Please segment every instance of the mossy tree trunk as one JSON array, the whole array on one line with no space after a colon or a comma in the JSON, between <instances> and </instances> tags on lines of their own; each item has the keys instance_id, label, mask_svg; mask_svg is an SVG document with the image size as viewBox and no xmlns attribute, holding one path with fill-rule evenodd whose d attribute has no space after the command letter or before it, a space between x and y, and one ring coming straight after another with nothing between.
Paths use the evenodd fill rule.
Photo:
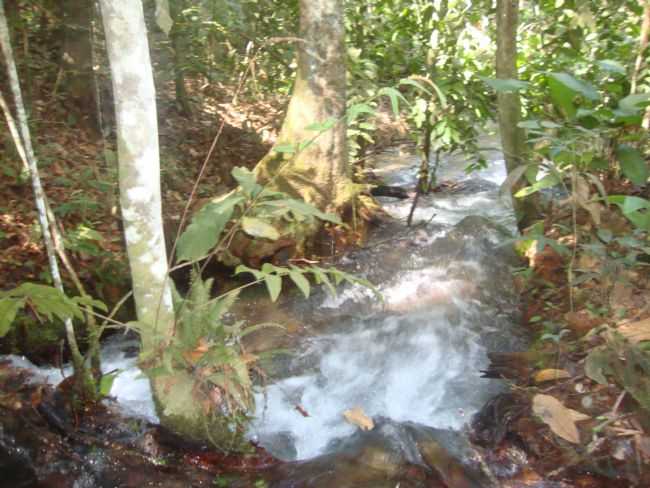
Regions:
<instances>
[{"instance_id":1,"label":"mossy tree trunk","mask_svg":"<svg viewBox=\"0 0 650 488\"><path fill-rule=\"evenodd\" d=\"M102 15L112 76L117 124L120 200L127 251L130 265L133 290L142 342L142 354L149 366L158 366L163 349L173 335L175 321L162 222L158 133L154 85L142 5L141 1L100 0ZM200 438L206 423L204 406L194 397L193 378L183 370L154 376L151 381L159 416L163 425L182 434Z\"/></svg>"},{"instance_id":2,"label":"mossy tree trunk","mask_svg":"<svg viewBox=\"0 0 650 488\"><path fill-rule=\"evenodd\" d=\"M498 92L498 120L503 152L508 173L512 172L519 166L525 163L524 155L525 151L525 132L518 126L521 116L520 96L517 92ZM496 62L496 78L501 79L518 79L517 66L516 67L517 53L518 0L497 0L497 39ZM519 199L513 196L513 203L519 228L522 229L526 227L539 217L538 199L534 196ZM520 187L516 184L512 189L513 195Z\"/></svg>"},{"instance_id":3,"label":"mossy tree trunk","mask_svg":"<svg viewBox=\"0 0 650 488\"><path fill-rule=\"evenodd\" d=\"M259 183L272 182L272 186L315 205L321 210L340 213L350 204L354 196L353 188L349 174L345 116L346 104L346 68L345 35L342 0L300 0L300 42L298 42L298 68L292 96L276 146L298 145L312 141L307 147L294 153L278 152L273 149L256 167ZM331 128L322 131L310 129L315 124L323 124L328 121L335 122Z\"/></svg>"}]
</instances>

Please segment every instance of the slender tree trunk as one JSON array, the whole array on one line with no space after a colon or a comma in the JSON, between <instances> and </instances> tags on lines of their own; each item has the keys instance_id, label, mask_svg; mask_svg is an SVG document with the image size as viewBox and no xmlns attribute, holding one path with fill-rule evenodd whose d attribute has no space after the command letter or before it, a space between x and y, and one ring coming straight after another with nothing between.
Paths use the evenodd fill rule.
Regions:
<instances>
[{"instance_id":1,"label":"slender tree trunk","mask_svg":"<svg viewBox=\"0 0 650 488\"><path fill-rule=\"evenodd\" d=\"M515 92L498 92L498 119L503 151L507 169L509 173L525 162L523 157L525 148L525 132L518 126L521 111L519 94ZM518 75L516 66L517 48L518 0L497 0L497 39L496 62L496 78L501 79L517 79ZM539 214L535 197L528 197L521 199L513 198L513 203L519 228L522 229L528 226ZM513 188L513 194L518 189Z\"/></svg>"},{"instance_id":2,"label":"slender tree trunk","mask_svg":"<svg viewBox=\"0 0 650 488\"><path fill-rule=\"evenodd\" d=\"M154 86L142 4L140 0L100 0L108 54L111 67L117 126L120 202L138 321L140 325L143 357L147 358L147 366L159 366L162 350L174 335L174 313L162 222L158 133ZM163 425L181 434L196 438L205 438L209 435L210 425L208 416L194 386L196 380L186 371L175 370L150 377L159 417Z\"/></svg>"},{"instance_id":3,"label":"slender tree trunk","mask_svg":"<svg viewBox=\"0 0 650 488\"><path fill-rule=\"evenodd\" d=\"M300 0L300 36L302 40L298 45L298 70L292 96L277 144L285 146L289 144L297 148L299 144L312 141L309 146L292 154L272 151L257 165L256 172L261 183L272 180L278 188L303 199L326 211L339 212L351 203L353 196L351 180L348 174L348 158L345 116L346 100L345 33L343 19L343 0ZM328 120L334 124L331 128L321 131L310 129L310 125L326 123Z\"/></svg>"},{"instance_id":4,"label":"slender tree trunk","mask_svg":"<svg viewBox=\"0 0 650 488\"><path fill-rule=\"evenodd\" d=\"M640 35L639 40L639 48L632 76L631 85L631 93L634 94L637 90L638 79L644 65L644 64L648 65L647 61L648 53L647 53L650 35L650 0L639 0L644 9ZM642 127L647 130L650 129L650 106L646 110L642 123Z\"/></svg>"},{"instance_id":5,"label":"slender tree trunk","mask_svg":"<svg viewBox=\"0 0 650 488\"><path fill-rule=\"evenodd\" d=\"M192 110L187 93L185 85L185 51L187 48L181 26L182 11L186 3L182 0L174 0L169 3L171 17L173 21L173 25L169 35L174 53L173 58L176 101L178 107L183 115L188 116L192 115Z\"/></svg>"},{"instance_id":6,"label":"slender tree trunk","mask_svg":"<svg viewBox=\"0 0 650 488\"><path fill-rule=\"evenodd\" d=\"M64 86L69 98L71 109L81 126L98 132L95 95L92 48L91 24L93 20L93 0L65 0L63 4L64 20L64 35L61 65Z\"/></svg>"},{"instance_id":7,"label":"slender tree trunk","mask_svg":"<svg viewBox=\"0 0 650 488\"><path fill-rule=\"evenodd\" d=\"M19 80L12 49L3 0L0 0L0 43L6 64L10 87L14 98L20 134L20 140L15 141L18 151L21 146L29 168L39 221L48 259L52 280L54 284L60 291L64 292L60 273L56 256L56 252L49 224L45 194L41 182L37 162L33 148ZM71 319L65 319L65 326L66 336L71 352L76 380L76 388L78 393L88 398L95 398L94 380L91 373L85 365L84 360L77 343L73 326Z\"/></svg>"}]
</instances>

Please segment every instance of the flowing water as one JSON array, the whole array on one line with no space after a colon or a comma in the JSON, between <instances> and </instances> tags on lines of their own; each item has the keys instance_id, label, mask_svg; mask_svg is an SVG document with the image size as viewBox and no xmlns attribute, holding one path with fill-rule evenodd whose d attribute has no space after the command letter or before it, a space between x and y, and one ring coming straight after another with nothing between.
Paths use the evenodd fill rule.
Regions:
<instances>
[{"instance_id":1,"label":"flowing water","mask_svg":"<svg viewBox=\"0 0 650 488\"><path fill-rule=\"evenodd\" d=\"M326 331L307 340L287 368L286 377L269 386L257 399L260 412L251 430L252 435L273 453L284 459L307 459L336 449L340 439L351 435L359 428L345 421L342 413L357 406L369 417L385 417L397 422L412 422L445 430L459 430L492 394L500 388L499 383L480 378L480 372L487 364L486 351L512 349L518 341L512 321L516 298L511 286L510 267L512 256L508 256L508 235L516 231L510 204L500 197L498 185L506 178L504 165L497 152L486 170L468 176L463 171L463 161L448 161L439 171L439 180L454 180L460 190L454 193L422 197L413 221L430 223L410 232L402 224L378 231L366 249L348 258L352 268L378 285L385 299L383 304L372 298L372 293L359 287L347 289L336 297L327 297L319 304L322 314L330 317ZM378 171L388 184L413 188L415 184L415 159L395 152L383 156L378 162ZM402 201L386 198L382 201L384 209L403 222L410 211L411 199Z\"/></svg>"},{"instance_id":2,"label":"flowing water","mask_svg":"<svg viewBox=\"0 0 650 488\"><path fill-rule=\"evenodd\" d=\"M341 266L373 281L384 295L383 303L365 288L348 287L335 297L320 295L301 306L322 323L300 341L291 359L286 361L273 382L257 395L258 413L248 434L277 456L286 460L307 459L336 450L359 429L345 420L342 412L358 406L367 416L397 425L418 425L459 432L481 405L502 386L497 381L480 379L480 370L487 365L487 351L514 349L521 343L515 327L516 296L512 288L511 268L515 263L508 241L515 231L511 206L500 197L498 185L505 179L505 169L499 153L488 153L489 168L469 176L463 172L464 160L443 159L438 179L458 182L458 190L421 197L414 221L419 224L408 230L404 222L412 200L380 199L386 211L398 219L378 230L365 249L355 251L341 261ZM148 384L136 366L136 344L118 339L103 347L103 370L121 369L111 393L126 411L157 422ZM377 171L388 184L414 187L416 159L398 151L383 155L377 162ZM37 373L54 384L62 379L60 370L40 368ZM13 358L18 365L26 366L24 360Z\"/></svg>"}]
</instances>

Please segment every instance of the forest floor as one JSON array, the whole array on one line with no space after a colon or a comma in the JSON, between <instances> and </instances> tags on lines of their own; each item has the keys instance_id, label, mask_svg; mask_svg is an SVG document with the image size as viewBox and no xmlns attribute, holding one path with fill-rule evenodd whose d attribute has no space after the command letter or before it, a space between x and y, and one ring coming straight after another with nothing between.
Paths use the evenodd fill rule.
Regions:
<instances>
[{"instance_id":1,"label":"forest floor","mask_svg":"<svg viewBox=\"0 0 650 488\"><path fill-rule=\"evenodd\" d=\"M536 479L558 480L570 486L608 487L619 486L650 486L650 361L643 351L650 336L650 294L647 263L640 262L647 253L645 237L636 235L628 222L613 209L607 209L597 227L580 211L575 226L568 214L556 211L547 216L542 235L563 245L539 247L542 237L524 237L522 244L531 265L517 277L524 298L524 326L531 328L537 338L528 352L494 355L488 375L506 378L512 385L512 394L496 398L480 414L486 428L477 438L483 445L491 445L488 461L497 465L516 464L522 453L529 463L518 467L517 478L533 484ZM33 133L46 194L67 236L66 246L87 291L112 306L129 287L127 267L118 208L115 148L92 131L77 127L64 105L38 90L47 84L34 83L31 88ZM285 100L272 103L250 100L232 104L233 92L224 86L209 93L196 86L192 91L197 109L191 118L180 115L168 92L158 99L160 128L163 204L167 231L174 235L196 179L222 122L223 130L196 193L197 202L190 205L192 211L204 200L232 188L231 169L236 166L252 167L269 150L280 124ZM2 288L7 289L26 281L47 281L46 260L41 244L31 186L21 174L21 165L8 136L0 141L0 151L4 156L0 184L5 189L0 196L0 272L4 279ZM48 353L59 353L58 345L37 352L29 327L20 327L4 341L4 350L32 350L36 359L53 359ZM572 287L567 280L571 268L574 276ZM575 243L574 230L582 237Z\"/></svg>"}]
</instances>

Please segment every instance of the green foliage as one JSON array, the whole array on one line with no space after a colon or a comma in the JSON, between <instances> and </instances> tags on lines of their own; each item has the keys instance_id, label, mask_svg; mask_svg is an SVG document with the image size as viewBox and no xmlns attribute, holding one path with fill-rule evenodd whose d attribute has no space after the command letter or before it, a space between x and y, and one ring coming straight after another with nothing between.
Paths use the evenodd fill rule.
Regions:
<instances>
[{"instance_id":1,"label":"green foliage","mask_svg":"<svg viewBox=\"0 0 650 488\"><path fill-rule=\"evenodd\" d=\"M281 267L273 265L269 263L265 263L260 270L254 269L241 265L236 268L235 274L248 273L252 274L257 280L266 284L270 296L273 301L277 299L281 291L282 283L282 277L289 277L307 299L310 294L310 283L304 275L311 275L317 284L323 285L331 294L336 295L336 286L344 282L369 288L379 297L379 294L372 284L366 280L342 271L336 268L323 268L316 266L308 266L299 268L295 266L287 267Z\"/></svg>"},{"instance_id":2,"label":"green foliage","mask_svg":"<svg viewBox=\"0 0 650 488\"><path fill-rule=\"evenodd\" d=\"M213 200L201 208L194 216L190 224L180 237L177 244L177 257L179 261L195 262L214 252L226 251L228 238L240 230L252 237L275 241L281 237L281 233L276 226L278 222L312 224L318 220L338 225L343 224L336 215L323 212L314 206L303 201L291 197L284 193L265 189L256 182L255 175L247 169L238 167L233 169L232 175L239 184L238 188L224 197Z\"/></svg>"},{"instance_id":3,"label":"green foliage","mask_svg":"<svg viewBox=\"0 0 650 488\"><path fill-rule=\"evenodd\" d=\"M635 399L646 414L650 414L650 354L638 346L629 342L614 331L610 336L605 346L593 349L585 359L585 374L594 381L602 385L607 385L609 376Z\"/></svg>"},{"instance_id":4,"label":"green foliage","mask_svg":"<svg viewBox=\"0 0 650 488\"><path fill-rule=\"evenodd\" d=\"M634 184L645 185L648 178L648 165L643 155L643 146L647 141L639 127L642 114L647 103L647 97L616 97L614 93L606 91L601 92L594 86L567 73L551 73L544 78L538 78L538 84L532 84L529 94L540 88L540 93L545 94L555 108L555 112L545 112L542 117L532 118L520 123L520 127L527 130L529 143L536 147L532 155L535 159L509 176L507 183L511 185L525 175L529 177L529 185L518 191L515 197L523 197L558 185L571 195L568 202L588 211L596 224L600 223L600 205L615 204L634 225L641 229L650 229L648 211L650 204L646 199L634 196L607 195L599 175L618 171ZM611 82L606 88L612 89Z\"/></svg>"},{"instance_id":5,"label":"green foliage","mask_svg":"<svg viewBox=\"0 0 650 488\"><path fill-rule=\"evenodd\" d=\"M93 307L107 312L106 306L100 301L87 297L69 297L58 289L52 286L26 282L9 291L0 292L0 337L4 336L9 330L16 316L17 312L27 306L35 313L44 315L47 321L73 319L71 318L83 319L83 307Z\"/></svg>"}]
</instances>

